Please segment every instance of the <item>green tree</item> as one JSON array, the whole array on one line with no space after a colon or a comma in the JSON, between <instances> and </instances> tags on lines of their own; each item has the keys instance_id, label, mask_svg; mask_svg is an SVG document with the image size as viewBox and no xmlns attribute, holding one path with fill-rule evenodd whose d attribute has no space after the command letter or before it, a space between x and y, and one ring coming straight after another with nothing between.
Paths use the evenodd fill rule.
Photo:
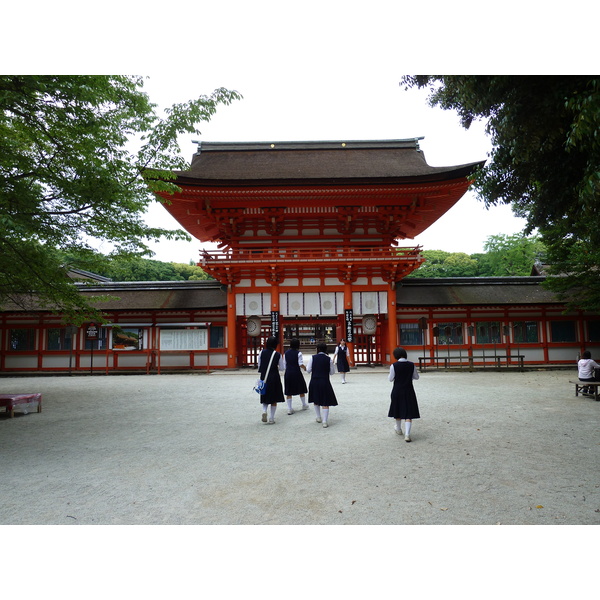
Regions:
<instances>
[{"instance_id":1,"label":"green tree","mask_svg":"<svg viewBox=\"0 0 600 600\"><path fill-rule=\"evenodd\" d=\"M142 218L147 207L156 198L151 192L175 190L173 170L188 168L180 153L176 138L183 133L198 133L197 123L209 120L220 106L242 97L237 92L219 88L211 94L171 107L162 118L143 90L143 78L124 76L8 76L0 76L0 300L7 298L24 305L34 296L38 305L64 313L70 322L80 323L96 311L81 297L65 274L65 266L57 249L94 261L93 240L109 241L117 256L151 256L147 242L162 239L190 239L186 232L147 227Z\"/></svg>"},{"instance_id":2,"label":"green tree","mask_svg":"<svg viewBox=\"0 0 600 600\"><path fill-rule=\"evenodd\" d=\"M421 252L425 260L419 268L411 273L408 277L427 278L438 278L445 277L445 270L443 265L445 260L451 253L446 251L438 250L425 250Z\"/></svg>"},{"instance_id":3,"label":"green tree","mask_svg":"<svg viewBox=\"0 0 600 600\"><path fill-rule=\"evenodd\" d=\"M538 236L508 235L500 234L488 237L484 245L485 254L480 258L480 274L486 276L526 276L531 274L532 268L536 261L544 255L544 246Z\"/></svg>"},{"instance_id":4,"label":"green tree","mask_svg":"<svg viewBox=\"0 0 600 600\"><path fill-rule=\"evenodd\" d=\"M180 277L185 280L204 280L213 279L210 275L203 270L203 269L192 262L190 264L178 263L170 263L173 267L173 268Z\"/></svg>"},{"instance_id":5,"label":"green tree","mask_svg":"<svg viewBox=\"0 0 600 600\"><path fill-rule=\"evenodd\" d=\"M433 278L454 277L472 277L477 275L478 267L478 262L465 253L455 253L439 250L426 250L422 253L426 262L409 276L414 277Z\"/></svg>"},{"instance_id":6,"label":"green tree","mask_svg":"<svg viewBox=\"0 0 600 600\"><path fill-rule=\"evenodd\" d=\"M588 289L585 295L578 294L582 281L595 277L600 265L600 232L597 213L599 203L600 177L600 78L587 76L406 76L401 83L406 87L431 88L430 105L458 111L463 127L468 128L474 120L484 119L493 145L489 161L476 175L474 185L481 199L488 205L503 203L512 205L514 212L527 220L526 235L538 230L546 247L551 276L547 284L570 292L574 306L600 311L600 289ZM587 260L581 262L583 249L588 251Z\"/></svg>"},{"instance_id":7,"label":"green tree","mask_svg":"<svg viewBox=\"0 0 600 600\"><path fill-rule=\"evenodd\" d=\"M544 257L545 248L537 236L508 235L500 234L493 236L489 236L484 245L485 252L469 255L465 253L455 253L439 250L426 250L422 253L426 262L409 276L430 278L459 277L510 276L523 276L530 275L534 263Z\"/></svg>"},{"instance_id":8,"label":"green tree","mask_svg":"<svg viewBox=\"0 0 600 600\"><path fill-rule=\"evenodd\" d=\"M449 277L473 277L477 275L478 265L477 261L467 254L465 253L453 253L443 262Z\"/></svg>"},{"instance_id":9,"label":"green tree","mask_svg":"<svg viewBox=\"0 0 600 600\"><path fill-rule=\"evenodd\" d=\"M106 266L99 274L109 277L114 281L175 281L183 279L171 263L136 257L126 257L124 258L116 258L107 261Z\"/></svg>"},{"instance_id":10,"label":"green tree","mask_svg":"<svg viewBox=\"0 0 600 600\"><path fill-rule=\"evenodd\" d=\"M93 272L99 275L110 278L114 281L167 281L200 280L213 279L202 268L196 265L191 260L189 264L159 261L135 256L108 256L93 250L85 254L80 252L76 254L58 251L59 262L66 266Z\"/></svg>"},{"instance_id":11,"label":"green tree","mask_svg":"<svg viewBox=\"0 0 600 600\"><path fill-rule=\"evenodd\" d=\"M597 313L600 309L599 303L600 293L600 279L599 275L600 255L600 248L595 247L581 239L574 239L551 245L547 255L547 260L550 264L553 272L566 274L562 276L549 277L543 285L556 293L571 308L586 310Z\"/></svg>"}]
</instances>

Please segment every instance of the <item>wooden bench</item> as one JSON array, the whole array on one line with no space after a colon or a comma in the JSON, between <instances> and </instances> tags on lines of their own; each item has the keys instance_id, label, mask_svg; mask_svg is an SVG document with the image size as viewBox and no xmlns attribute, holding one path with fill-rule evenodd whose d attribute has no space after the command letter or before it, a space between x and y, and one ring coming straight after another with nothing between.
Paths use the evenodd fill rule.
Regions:
<instances>
[{"instance_id":1,"label":"wooden bench","mask_svg":"<svg viewBox=\"0 0 600 600\"><path fill-rule=\"evenodd\" d=\"M419 370L425 370L428 362L433 362L434 366L443 362L446 369L448 368L451 362L458 362L461 369L463 361L467 362L469 366L469 371L473 370L475 361L481 362L484 369L487 361L494 363L497 369L501 368L503 362L505 362L507 367L509 366L509 361L517 363L520 370L524 370L524 355L490 355L480 355L470 356L466 355L452 356L443 355L427 356L422 356L418 357L419 363Z\"/></svg>"},{"instance_id":2,"label":"wooden bench","mask_svg":"<svg viewBox=\"0 0 600 600\"><path fill-rule=\"evenodd\" d=\"M591 382L577 381L571 380L568 382L575 385L575 395L578 396L580 392L585 395L593 396L596 401L600 401L600 396L599 392L600 382L593 381ZM584 394L583 391L584 388L591 388L594 390L592 394Z\"/></svg>"},{"instance_id":3,"label":"wooden bench","mask_svg":"<svg viewBox=\"0 0 600 600\"><path fill-rule=\"evenodd\" d=\"M25 414L35 409L38 413L42 411L42 393L27 393L25 394L0 394L0 407L4 407L6 412L8 412L12 419L16 410Z\"/></svg>"}]
</instances>

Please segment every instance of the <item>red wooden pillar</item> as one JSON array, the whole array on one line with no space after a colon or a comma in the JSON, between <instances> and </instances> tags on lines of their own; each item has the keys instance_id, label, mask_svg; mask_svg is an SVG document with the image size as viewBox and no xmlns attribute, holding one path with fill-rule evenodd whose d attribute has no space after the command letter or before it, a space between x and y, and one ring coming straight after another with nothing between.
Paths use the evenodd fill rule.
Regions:
<instances>
[{"instance_id":1,"label":"red wooden pillar","mask_svg":"<svg viewBox=\"0 0 600 600\"><path fill-rule=\"evenodd\" d=\"M235 289L233 284L229 284L227 290L227 340L228 358L227 365L229 368L233 368L237 367L237 335L236 302Z\"/></svg>"},{"instance_id":2,"label":"red wooden pillar","mask_svg":"<svg viewBox=\"0 0 600 600\"><path fill-rule=\"evenodd\" d=\"M392 351L399 345L396 306L396 287L395 282L391 282L387 295L388 330L388 343L387 348L383 348L383 354L382 359L386 359L386 353L389 357L389 364L394 362Z\"/></svg>"},{"instance_id":3,"label":"red wooden pillar","mask_svg":"<svg viewBox=\"0 0 600 600\"><path fill-rule=\"evenodd\" d=\"M542 347L543 349L543 359L546 364L549 362L548 327L548 321L547 312L544 306L542 309L541 336Z\"/></svg>"},{"instance_id":4,"label":"red wooden pillar","mask_svg":"<svg viewBox=\"0 0 600 600\"><path fill-rule=\"evenodd\" d=\"M580 350L579 355L581 355L585 351L586 345L586 339L584 323L584 318L582 312L578 310L577 317L577 340L580 346Z\"/></svg>"}]
</instances>

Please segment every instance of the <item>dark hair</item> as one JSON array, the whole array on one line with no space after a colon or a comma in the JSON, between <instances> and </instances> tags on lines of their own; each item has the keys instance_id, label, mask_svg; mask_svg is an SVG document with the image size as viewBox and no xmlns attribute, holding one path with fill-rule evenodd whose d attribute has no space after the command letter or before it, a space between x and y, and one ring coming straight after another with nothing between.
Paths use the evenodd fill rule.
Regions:
<instances>
[{"instance_id":1,"label":"dark hair","mask_svg":"<svg viewBox=\"0 0 600 600\"><path fill-rule=\"evenodd\" d=\"M290 341L290 348L293 349L299 349L300 345L299 339L295 338L292 338Z\"/></svg>"},{"instance_id":2,"label":"dark hair","mask_svg":"<svg viewBox=\"0 0 600 600\"><path fill-rule=\"evenodd\" d=\"M278 344L278 340L276 337L272 336L268 338L267 339L266 344L266 348L275 350Z\"/></svg>"},{"instance_id":3,"label":"dark hair","mask_svg":"<svg viewBox=\"0 0 600 600\"><path fill-rule=\"evenodd\" d=\"M586 350L582 354L582 358L585 359L590 359L591 357L591 352Z\"/></svg>"},{"instance_id":4,"label":"dark hair","mask_svg":"<svg viewBox=\"0 0 600 600\"><path fill-rule=\"evenodd\" d=\"M321 342L316 345L317 352L323 352L327 353L327 345L325 342Z\"/></svg>"},{"instance_id":5,"label":"dark hair","mask_svg":"<svg viewBox=\"0 0 600 600\"><path fill-rule=\"evenodd\" d=\"M397 360L401 358L407 358L407 353L405 349L403 348L398 347L393 350L393 354L394 356Z\"/></svg>"}]
</instances>

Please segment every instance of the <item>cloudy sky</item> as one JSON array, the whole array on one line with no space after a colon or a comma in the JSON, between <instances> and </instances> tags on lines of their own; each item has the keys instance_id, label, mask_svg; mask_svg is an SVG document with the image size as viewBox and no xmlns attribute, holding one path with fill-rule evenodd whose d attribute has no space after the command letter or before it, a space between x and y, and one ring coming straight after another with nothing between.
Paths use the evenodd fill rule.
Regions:
<instances>
[{"instance_id":1,"label":"cloudy sky","mask_svg":"<svg viewBox=\"0 0 600 600\"><path fill-rule=\"evenodd\" d=\"M168 7L137 2L106 1L101 7L83 8L76 2L39 3L33 16L21 6L8 6L7 21L27 18L28 27L5 30L3 57L11 72L134 73L148 76L145 89L161 108L211 92L221 86L239 91L245 98L220 109L212 121L201 125L202 141L267 141L390 139L422 137L421 147L430 166L446 166L487 159L490 145L481 122L464 131L455 113L427 106L425 90L405 90L399 85L402 75L420 73L567 73L573 70L573 59L557 41L576 25L578 34L577 68L583 73L595 54L586 53L582 42L594 39L592 21L578 19L573 1L569 14L541 11L526 3L506 2L501 12L491 14L476 1L434 2L423 5L382 0L368 2L312 0L292 5L271 0L202 2L179 1L170 13ZM418 238L404 242L434 249L472 253L482 251L487 236L520 232L524 224L505 206L486 209L471 191L461 201ZM155 246L157 260L197 261L200 244L164 243ZM149 223L177 228L177 224L159 204L148 213ZM191 136L181 138L181 151L190 161L196 147Z\"/></svg>"}]
</instances>

